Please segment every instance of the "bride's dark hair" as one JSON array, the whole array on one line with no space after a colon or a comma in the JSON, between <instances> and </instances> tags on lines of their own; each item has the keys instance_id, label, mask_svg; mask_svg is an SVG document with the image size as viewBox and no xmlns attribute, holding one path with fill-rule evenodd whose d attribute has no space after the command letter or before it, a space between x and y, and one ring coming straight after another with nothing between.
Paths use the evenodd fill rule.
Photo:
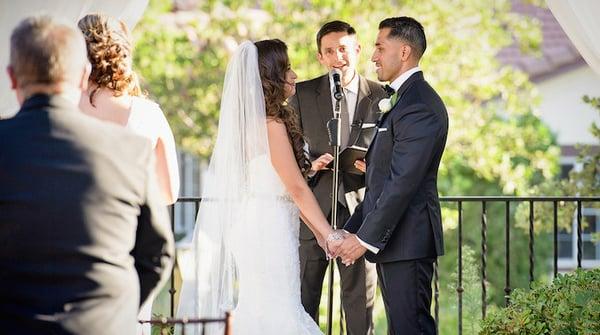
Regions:
<instances>
[{"instance_id":1,"label":"bride's dark hair","mask_svg":"<svg viewBox=\"0 0 600 335\"><path fill-rule=\"evenodd\" d=\"M289 139L298 165L303 175L306 177L311 168L311 164L304 151L304 139L297 112L285 103L286 99L285 94L285 76L290 66L286 43L278 39L272 39L255 42L258 52L258 57L259 69L265 100L266 112L267 118L273 119L278 122L282 122L286 127Z\"/></svg>"}]
</instances>

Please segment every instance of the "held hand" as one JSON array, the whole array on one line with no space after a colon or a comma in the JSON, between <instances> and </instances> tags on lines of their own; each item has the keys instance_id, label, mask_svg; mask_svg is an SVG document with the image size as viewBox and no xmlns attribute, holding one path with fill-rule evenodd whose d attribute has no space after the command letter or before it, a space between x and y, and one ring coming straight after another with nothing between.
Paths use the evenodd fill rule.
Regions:
<instances>
[{"instance_id":1,"label":"held hand","mask_svg":"<svg viewBox=\"0 0 600 335\"><path fill-rule=\"evenodd\" d=\"M323 249L326 255L327 259L333 258L331 256L328 248L328 244L326 239L321 237L317 237L316 236L318 245Z\"/></svg>"},{"instance_id":2,"label":"held hand","mask_svg":"<svg viewBox=\"0 0 600 335\"><path fill-rule=\"evenodd\" d=\"M332 155L328 153L325 153L315 160L311 162L311 170L316 172L327 168L325 167L334 159Z\"/></svg>"},{"instance_id":3,"label":"held hand","mask_svg":"<svg viewBox=\"0 0 600 335\"><path fill-rule=\"evenodd\" d=\"M342 258L342 263L347 266L351 265L360 257L366 253L367 249L361 245L357 238L355 234L349 234L347 238L345 238L341 246L338 251L338 256Z\"/></svg>"},{"instance_id":4,"label":"held hand","mask_svg":"<svg viewBox=\"0 0 600 335\"><path fill-rule=\"evenodd\" d=\"M327 238L327 247L330 258L334 258L338 256L339 249L342 244L345 237L343 231L339 230L335 230L334 232L330 233L328 237Z\"/></svg>"},{"instance_id":5,"label":"held hand","mask_svg":"<svg viewBox=\"0 0 600 335\"><path fill-rule=\"evenodd\" d=\"M327 260L332 259L336 257L332 251L332 245L336 250L342 242L340 240L337 244L332 242L338 239L344 239L338 232L333 230L329 227L329 233L321 234L318 235L317 238L318 245L323 249L326 255Z\"/></svg>"},{"instance_id":6,"label":"held hand","mask_svg":"<svg viewBox=\"0 0 600 335\"><path fill-rule=\"evenodd\" d=\"M354 163L354 167L364 173L366 173L366 162L363 160L356 160Z\"/></svg>"}]
</instances>

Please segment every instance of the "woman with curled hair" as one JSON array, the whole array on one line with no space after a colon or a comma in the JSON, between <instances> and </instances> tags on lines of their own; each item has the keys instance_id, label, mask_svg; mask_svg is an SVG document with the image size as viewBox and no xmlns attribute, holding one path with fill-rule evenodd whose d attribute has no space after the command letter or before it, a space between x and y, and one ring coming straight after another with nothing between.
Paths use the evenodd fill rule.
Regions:
<instances>
[{"instance_id":1,"label":"woman with curled hair","mask_svg":"<svg viewBox=\"0 0 600 335\"><path fill-rule=\"evenodd\" d=\"M92 66L87 93L82 95L79 108L85 113L100 119L119 124L128 128L134 132L151 140L155 147L157 176L166 204L173 204L177 199L179 188L179 180L176 149L173 135L168 123L159 105L148 99L142 93L136 73L132 70L132 46L128 29L123 22L102 14L89 14L80 19L78 25L86 40L88 59Z\"/></svg>"},{"instance_id":2,"label":"woman with curled hair","mask_svg":"<svg viewBox=\"0 0 600 335\"><path fill-rule=\"evenodd\" d=\"M130 129L135 133L151 140L155 148L157 177L162 193L166 205L176 202L179 190L179 177L176 151L174 138L169 125L159 105L147 99L141 91L137 76L132 67L132 46L128 30L124 22L102 14L89 14L80 19L78 26L84 35L87 47L88 59L92 66L88 85L87 94L82 94L80 102L80 108L83 112L99 119L118 124ZM143 320L151 320L151 314L153 297L149 297L145 305L141 307L138 319ZM143 326L138 325L138 334L150 334L151 327L147 324Z\"/></svg>"}]
</instances>

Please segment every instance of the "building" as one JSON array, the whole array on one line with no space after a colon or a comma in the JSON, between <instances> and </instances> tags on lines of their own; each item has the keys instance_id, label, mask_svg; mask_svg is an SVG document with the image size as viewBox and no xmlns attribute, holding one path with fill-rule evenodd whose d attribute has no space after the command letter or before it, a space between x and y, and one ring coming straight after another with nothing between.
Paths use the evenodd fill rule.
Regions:
<instances>
[{"instance_id":1,"label":"building","mask_svg":"<svg viewBox=\"0 0 600 335\"><path fill-rule=\"evenodd\" d=\"M514 66L529 74L531 80L535 85L541 97L541 103L539 107L539 115L556 135L561 151L560 158L562 177L566 178L570 170L580 168L575 161L578 153L576 144L592 145L596 150L600 150L598 140L590 134L589 127L594 122L600 125L600 117L594 109L582 101L583 95L600 96L600 75L596 74L585 62L567 36L549 9L524 4L520 2L514 2L513 11L538 19L541 24L543 39L541 47L541 56L526 55L520 52L517 45L513 45L501 51L497 56L502 63ZM600 266L600 243L594 240L593 234L600 234L600 208L583 208L583 217L587 224L583 230L583 259L582 266L588 268ZM574 219L572 232L563 231L559 232L559 270L566 271L576 268L577 252L576 222Z\"/></svg>"}]
</instances>

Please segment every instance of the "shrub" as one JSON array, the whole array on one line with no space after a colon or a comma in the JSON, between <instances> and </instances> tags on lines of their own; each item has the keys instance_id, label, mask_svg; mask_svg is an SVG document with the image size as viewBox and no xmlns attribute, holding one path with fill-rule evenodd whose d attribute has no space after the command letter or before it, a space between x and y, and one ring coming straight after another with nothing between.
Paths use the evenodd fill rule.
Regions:
<instances>
[{"instance_id":1,"label":"shrub","mask_svg":"<svg viewBox=\"0 0 600 335\"><path fill-rule=\"evenodd\" d=\"M521 335L532 334L572 335L581 334L600 334L600 269L586 270L578 270L572 274L560 275L549 285L536 285L528 292L521 290L515 290L511 296L511 305L506 308L492 310L484 320L480 335L490 335L517 334Z\"/></svg>"}]
</instances>

